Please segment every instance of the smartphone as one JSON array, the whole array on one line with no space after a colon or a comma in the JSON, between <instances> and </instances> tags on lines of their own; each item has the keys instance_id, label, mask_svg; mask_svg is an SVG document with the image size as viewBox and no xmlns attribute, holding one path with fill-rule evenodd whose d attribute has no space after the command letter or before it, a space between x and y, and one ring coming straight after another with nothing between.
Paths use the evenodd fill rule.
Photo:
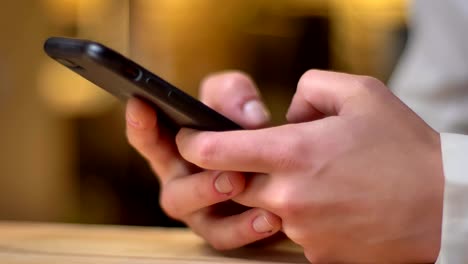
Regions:
<instances>
[{"instance_id":1,"label":"smartphone","mask_svg":"<svg viewBox=\"0 0 468 264\"><path fill-rule=\"evenodd\" d=\"M145 101L155 108L158 115L158 123L175 132L182 127L185 127L208 131L222 131L243 129L239 125L204 104L126 57L102 44L87 40L58 37L51 37L44 43L44 50L49 56L70 69L123 101L133 97L139 98Z\"/></svg>"}]
</instances>

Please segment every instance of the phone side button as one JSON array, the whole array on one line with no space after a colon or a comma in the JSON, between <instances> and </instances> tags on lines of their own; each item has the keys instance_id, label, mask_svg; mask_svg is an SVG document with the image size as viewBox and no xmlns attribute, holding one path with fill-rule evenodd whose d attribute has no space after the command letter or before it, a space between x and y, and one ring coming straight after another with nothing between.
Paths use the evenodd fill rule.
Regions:
<instances>
[{"instance_id":1,"label":"phone side button","mask_svg":"<svg viewBox=\"0 0 468 264\"><path fill-rule=\"evenodd\" d=\"M149 77L148 77L145 82L151 90L151 92L160 96L165 97L169 97L168 93L172 90L168 89L166 84L155 78Z\"/></svg>"},{"instance_id":2,"label":"phone side button","mask_svg":"<svg viewBox=\"0 0 468 264\"><path fill-rule=\"evenodd\" d=\"M185 106L184 101L184 99L177 91L173 90L169 90L167 95L169 99L172 103L172 104L176 105L180 107L184 107Z\"/></svg>"}]
</instances>

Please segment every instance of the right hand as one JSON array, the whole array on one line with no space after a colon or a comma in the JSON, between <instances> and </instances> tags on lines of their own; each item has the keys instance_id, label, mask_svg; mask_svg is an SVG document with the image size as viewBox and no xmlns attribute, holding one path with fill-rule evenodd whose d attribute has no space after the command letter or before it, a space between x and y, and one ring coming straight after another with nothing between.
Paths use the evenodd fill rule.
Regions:
<instances>
[{"instance_id":1,"label":"right hand","mask_svg":"<svg viewBox=\"0 0 468 264\"><path fill-rule=\"evenodd\" d=\"M440 247L443 209L444 181L439 134L430 127L387 89L385 85L373 78L333 72L310 70L300 80L287 115L290 124L263 129L220 132L197 131L183 127L176 137L178 149L185 159L205 169L243 171L259 174L248 178L245 190L232 200L244 205L266 209L282 218L282 230L287 237L303 248L307 258L313 263L375 263L384 260L390 263L424 263L436 260Z\"/></svg>"},{"instance_id":2,"label":"right hand","mask_svg":"<svg viewBox=\"0 0 468 264\"><path fill-rule=\"evenodd\" d=\"M244 190L245 184L245 177L242 173L234 172L203 170L189 163L182 158L177 150L173 136L167 135L158 125L155 110L141 100L131 99L127 104L126 114L127 124L127 136L130 143L149 163L151 167L158 177L161 187L160 204L168 215L183 222L215 248L220 250L236 248L273 235L281 229L281 218L261 208L250 208L244 207L234 212L233 208L238 206L229 200ZM253 129L263 127L269 122L269 115L252 80L244 74L237 72L225 72L210 76L203 81L200 89L202 102L236 122L247 129Z\"/></svg>"}]
</instances>

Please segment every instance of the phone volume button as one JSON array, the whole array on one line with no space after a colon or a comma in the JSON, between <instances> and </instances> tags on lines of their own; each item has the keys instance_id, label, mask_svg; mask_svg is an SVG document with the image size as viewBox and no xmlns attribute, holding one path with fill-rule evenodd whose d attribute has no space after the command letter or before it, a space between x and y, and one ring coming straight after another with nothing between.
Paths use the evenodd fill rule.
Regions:
<instances>
[{"instance_id":1,"label":"phone volume button","mask_svg":"<svg viewBox=\"0 0 468 264\"><path fill-rule=\"evenodd\" d=\"M171 89L170 92L169 90L167 95L169 99L170 97L172 99L174 97L173 92Z\"/></svg>"},{"instance_id":2,"label":"phone volume button","mask_svg":"<svg viewBox=\"0 0 468 264\"><path fill-rule=\"evenodd\" d=\"M176 90L170 90L168 93L168 98L172 101L181 104L183 104L184 100L184 97Z\"/></svg>"},{"instance_id":3,"label":"phone volume button","mask_svg":"<svg viewBox=\"0 0 468 264\"><path fill-rule=\"evenodd\" d=\"M162 81L152 77L148 77L145 82L151 90L151 92L160 95L158 96L168 97L168 93L170 92L170 89L168 88L166 83L162 82Z\"/></svg>"}]
</instances>

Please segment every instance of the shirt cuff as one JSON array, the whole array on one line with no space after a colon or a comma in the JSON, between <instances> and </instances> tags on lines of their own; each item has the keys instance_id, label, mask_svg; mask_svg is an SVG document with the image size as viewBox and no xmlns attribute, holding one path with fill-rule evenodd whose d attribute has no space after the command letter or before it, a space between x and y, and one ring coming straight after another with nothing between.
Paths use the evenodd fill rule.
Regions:
<instances>
[{"instance_id":1,"label":"shirt cuff","mask_svg":"<svg viewBox=\"0 0 468 264\"><path fill-rule=\"evenodd\" d=\"M442 238L441 249L436 264L459 263L468 263L468 136L462 135L441 133L441 143L443 166L445 178L442 229Z\"/></svg>"}]
</instances>

